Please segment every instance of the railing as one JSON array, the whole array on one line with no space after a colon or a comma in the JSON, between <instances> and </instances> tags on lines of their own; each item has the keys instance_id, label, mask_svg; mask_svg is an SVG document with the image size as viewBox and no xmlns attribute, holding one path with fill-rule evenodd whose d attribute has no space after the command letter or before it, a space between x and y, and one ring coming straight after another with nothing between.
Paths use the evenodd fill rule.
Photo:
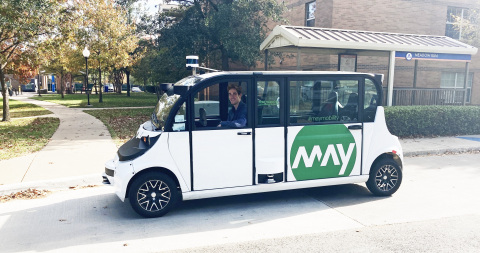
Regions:
<instances>
[{"instance_id":1,"label":"railing","mask_svg":"<svg viewBox=\"0 0 480 253\"><path fill-rule=\"evenodd\" d=\"M465 89L442 89L434 88L436 89L422 88L393 88L392 106L409 105L463 105L464 97ZM383 104L386 105L387 103L387 90L385 87L383 90ZM469 95L468 91L466 95Z\"/></svg>"}]
</instances>

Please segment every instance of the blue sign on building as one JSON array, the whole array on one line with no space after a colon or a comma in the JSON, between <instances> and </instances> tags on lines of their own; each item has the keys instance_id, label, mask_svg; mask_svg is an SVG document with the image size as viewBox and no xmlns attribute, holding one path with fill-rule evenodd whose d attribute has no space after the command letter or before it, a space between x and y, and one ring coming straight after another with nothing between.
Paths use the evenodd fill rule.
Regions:
<instances>
[{"instance_id":1,"label":"blue sign on building","mask_svg":"<svg viewBox=\"0 0 480 253\"><path fill-rule=\"evenodd\" d=\"M396 52L395 53L395 57L398 58L403 58L409 61L413 59L420 60L438 60L457 61L471 61L471 55L467 54L448 54L438 53L416 52L404 52L398 51Z\"/></svg>"}]
</instances>

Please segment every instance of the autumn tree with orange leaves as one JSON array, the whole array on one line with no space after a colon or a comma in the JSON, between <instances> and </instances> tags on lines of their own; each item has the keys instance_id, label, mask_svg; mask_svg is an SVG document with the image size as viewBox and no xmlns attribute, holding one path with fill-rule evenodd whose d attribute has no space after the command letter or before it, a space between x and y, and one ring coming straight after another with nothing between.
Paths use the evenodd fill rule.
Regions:
<instances>
[{"instance_id":1,"label":"autumn tree with orange leaves","mask_svg":"<svg viewBox=\"0 0 480 253\"><path fill-rule=\"evenodd\" d=\"M37 66L38 58L36 51L37 48L54 30L56 12L60 9L60 1L54 0L7 0L5 1L0 1L0 80L2 89L3 103L3 114L2 121L10 121L9 103L5 78L5 74L9 73L13 74L22 75L22 73L30 72Z\"/></svg>"}]
</instances>

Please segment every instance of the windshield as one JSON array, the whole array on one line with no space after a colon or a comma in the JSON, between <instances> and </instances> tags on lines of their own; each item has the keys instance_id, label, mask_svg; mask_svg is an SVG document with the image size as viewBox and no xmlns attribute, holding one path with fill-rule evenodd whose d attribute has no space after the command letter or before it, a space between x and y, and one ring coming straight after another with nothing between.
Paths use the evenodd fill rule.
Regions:
<instances>
[{"instance_id":1,"label":"windshield","mask_svg":"<svg viewBox=\"0 0 480 253\"><path fill-rule=\"evenodd\" d=\"M180 98L180 95L173 95L173 89L163 94L159 100L151 117L152 124L154 125L156 129L164 129L166 121L171 110L176 101ZM204 78L200 76L190 76L185 78L184 78L174 84L173 86L179 86L177 87L186 86L193 86L203 80Z\"/></svg>"},{"instance_id":2,"label":"windshield","mask_svg":"<svg viewBox=\"0 0 480 253\"><path fill-rule=\"evenodd\" d=\"M169 96L165 92L159 100L155 108L153 114L152 112L151 120L156 129L162 129L162 131L165 126L165 124L172 108L175 103L180 97L180 95L173 95Z\"/></svg>"}]
</instances>

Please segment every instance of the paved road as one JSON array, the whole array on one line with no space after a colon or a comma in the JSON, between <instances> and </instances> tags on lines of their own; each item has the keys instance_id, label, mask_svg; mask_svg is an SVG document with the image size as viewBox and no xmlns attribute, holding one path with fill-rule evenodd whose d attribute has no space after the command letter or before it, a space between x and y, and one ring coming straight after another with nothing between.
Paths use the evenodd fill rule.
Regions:
<instances>
[{"instance_id":1,"label":"paved road","mask_svg":"<svg viewBox=\"0 0 480 253\"><path fill-rule=\"evenodd\" d=\"M43 199L8 202L0 205L0 252L52 251L61 252L73 251L82 252L153 252L173 250L230 252L257 251L301 252L306 251L406 252L417 251L472 252L480 250L480 204L479 200L480 155L476 154L453 155L407 158L405 162L405 176L402 187L393 197L373 197L363 185L350 185L202 200L188 201L164 217L156 219L143 219L136 215L126 203L121 203L108 186L79 190L61 191Z\"/></svg>"},{"instance_id":2,"label":"paved road","mask_svg":"<svg viewBox=\"0 0 480 253\"><path fill-rule=\"evenodd\" d=\"M384 225L322 233L311 234L253 241L218 245L179 250L173 252L188 252L192 253L199 252L383 252L443 252L447 253L458 252L478 252L480 248L480 215L464 215L466 216L453 217L424 221Z\"/></svg>"}]
</instances>

